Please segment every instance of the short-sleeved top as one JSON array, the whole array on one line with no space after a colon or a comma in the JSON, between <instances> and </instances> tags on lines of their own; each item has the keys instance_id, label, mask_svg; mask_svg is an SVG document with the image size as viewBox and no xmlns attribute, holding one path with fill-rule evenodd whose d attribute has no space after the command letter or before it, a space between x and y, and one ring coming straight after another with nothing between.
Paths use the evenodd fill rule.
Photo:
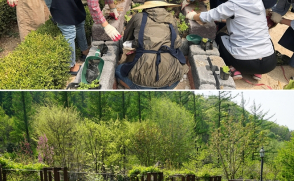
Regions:
<instances>
[{"instance_id":1,"label":"short-sleeved top","mask_svg":"<svg viewBox=\"0 0 294 181\"><path fill-rule=\"evenodd\" d=\"M53 18L57 23L65 25L77 25L84 21L86 17L86 13L83 5L81 0L52 0L50 11Z\"/></svg>"}]
</instances>

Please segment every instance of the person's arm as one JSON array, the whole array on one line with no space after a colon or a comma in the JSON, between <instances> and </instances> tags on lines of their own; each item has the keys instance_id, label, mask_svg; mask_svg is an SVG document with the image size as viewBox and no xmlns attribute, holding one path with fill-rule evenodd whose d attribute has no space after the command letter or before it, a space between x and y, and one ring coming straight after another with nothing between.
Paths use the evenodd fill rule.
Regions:
<instances>
[{"instance_id":1,"label":"person's arm","mask_svg":"<svg viewBox=\"0 0 294 181\"><path fill-rule=\"evenodd\" d=\"M235 9L234 4L228 1L229 2L224 3L220 5L216 8L210 10L206 12L202 12L198 14L195 12L194 11L187 14L186 18L190 19L191 20L200 21L204 23L209 22L217 21L221 21L231 17L235 14L234 13Z\"/></svg>"},{"instance_id":2,"label":"person's arm","mask_svg":"<svg viewBox=\"0 0 294 181\"><path fill-rule=\"evenodd\" d=\"M288 0L279 0L276 5L272 8L272 11L277 13L281 15L282 16L284 16L288 11L291 5L291 4L286 1Z\"/></svg>"},{"instance_id":3,"label":"person's arm","mask_svg":"<svg viewBox=\"0 0 294 181\"><path fill-rule=\"evenodd\" d=\"M280 24L284 24L285 25L290 26L293 28L294 26L291 26L291 25L293 20L285 19L283 18L280 22Z\"/></svg>"},{"instance_id":4,"label":"person's arm","mask_svg":"<svg viewBox=\"0 0 294 181\"><path fill-rule=\"evenodd\" d=\"M138 13L134 16L133 16L127 24L124 32L123 42L127 41L131 41L135 39L134 34L134 32L136 24L139 24L135 22L139 20L141 20L143 15L142 13Z\"/></svg>"},{"instance_id":5,"label":"person's arm","mask_svg":"<svg viewBox=\"0 0 294 181\"><path fill-rule=\"evenodd\" d=\"M114 41L116 41L120 40L121 36L119 32L111 25L107 22L101 10L99 5L98 0L87 0L89 10L94 22L98 24L101 24L104 29L106 34Z\"/></svg>"},{"instance_id":6,"label":"person's arm","mask_svg":"<svg viewBox=\"0 0 294 181\"><path fill-rule=\"evenodd\" d=\"M89 10L94 22L98 24L102 24L103 27L107 26L108 24L106 21L105 17L104 17L102 12L100 8L98 0L87 0L87 2Z\"/></svg>"}]
</instances>

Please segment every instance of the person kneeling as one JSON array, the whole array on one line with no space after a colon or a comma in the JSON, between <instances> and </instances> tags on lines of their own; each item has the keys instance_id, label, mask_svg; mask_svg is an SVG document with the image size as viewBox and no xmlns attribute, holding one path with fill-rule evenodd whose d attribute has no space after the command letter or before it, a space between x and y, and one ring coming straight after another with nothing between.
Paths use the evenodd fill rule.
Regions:
<instances>
[{"instance_id":1,"label":"person kneeling","mask_svg":"<svg viewBox=\"0 0 294 181\"><path fill-rule=\"evenodd\" d=\"M260 80L262 75L271 71L275 68L277 61L276 55L274 49L268 30L265 7L262 0L256 0L252 1L244 0L230 0L206 12L198 14L195 11L187 13L186 18L192 20L206 22L220 21L226 18L226 23L229 34L221 33L217 35L215 40L219 48L220 55L231 70L233 79L242 79L241 72L245 74L253 74L253 79Z\"/></svg>"},{"instance_id":2,"label":"person kneeling","mask_svg":"<svg viewBox=\"0 0 294 181\"><path fill-rule=\"evenodd\" d=\"M166 7L175 7L180 5L166 3L164 0L155 0L157 1L147 0L144 4L132 10L143 9L143 13L138 13L130 19L126 27L124 34L123 41L132 41L132 47L136 49L134 58L130 62L121 64L116 68L116 75L118 82L127 88L136 89L172 89L176 87L183 75L188 72L189 68L186 64L186 60L183 54L179 49L182 43L177 28L176 21L171 14L167 12Z\"/></svg>"}]
</instances>

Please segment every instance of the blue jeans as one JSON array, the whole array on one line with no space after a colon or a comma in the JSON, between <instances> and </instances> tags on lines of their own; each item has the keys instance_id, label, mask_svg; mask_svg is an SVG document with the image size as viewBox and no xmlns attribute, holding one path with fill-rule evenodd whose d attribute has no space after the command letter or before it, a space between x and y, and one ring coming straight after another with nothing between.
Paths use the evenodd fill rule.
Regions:
<instances>
[{"instance_id":1,"label":"blue jeans","mask_svg":"<svg viewBox=\"0 0 294 181\"><path fill-rule=\"evenodd\" d=\"M122 76L120 71L123 64L119 64L121 65L118 65L115 71L116 78L119 80L121 80L125 83L131 88L129 89L173 89L178 85L179 81L176 82L170 86L160 87L162 88L146 87L137 85L132 82L128 77L124 77Z\"/></svg>"},{"instance_id":2,"label":"blue jeans","mask_svg":"<svg viewBox=\"0 0 294 181\"><path fill-rule=\"evenodd\" d=\"M84 26L85 22L84 20L83 22L77 25L64 25L57 23L57 25L61 31L65 38L69 43L71 48L72 48L71 62L70 67L72 67L76 64L75 45L75 38L77 38L77 41L81 51L84 51L88 49L88 48L86 37L85 30Z\"/></svg>"},{"instance_id":3,"label":"blue jeans","mask_svg":"<svg viewBox=\"0 0 294 181\"><path fill-rule=\"evenodd\" d=\"M84 24L85 26L85 21L83 21L83 22L77 25L65 25L58 23L57 24L57 25L61 31L66 40L69 42L71 48L72 48L71 52L72 52L71 58L71 62L70 67L72 67L76 64L75 45L75 38L77 38L77 41L81 51L87 50L88 48L85 31ZM45 0L45 2L49 10L51 6L52 0Z\"/></svg>"},{"instance_id":4,"label":"blue jeans","mask_svg":"<svg viewBox=\"0 0 294 181\"><path fill-rule=\"evenodd\" d=\"M49 10L50 10L51 4L52 4L52 0L45 0L45 2Z\"/></svg>"}]
</instances>

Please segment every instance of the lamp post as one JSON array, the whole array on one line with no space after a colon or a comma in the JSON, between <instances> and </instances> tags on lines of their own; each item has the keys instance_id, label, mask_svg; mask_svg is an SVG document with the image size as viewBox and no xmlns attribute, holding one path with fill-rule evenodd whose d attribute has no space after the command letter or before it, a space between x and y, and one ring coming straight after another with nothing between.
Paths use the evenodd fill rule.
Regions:
<instances>
[{"instance_id":1,"label":"lamp post","mask_svg":"<svg viewBox=\"0 0 294 181\"><path fill-rule=\"evenodd\" d=\"M260 181L264 180L262 179L263 167L263 161L264 155L264 151L263 146L260 151L261 163L261 174Z\"/></svg>"}]
</instances>

